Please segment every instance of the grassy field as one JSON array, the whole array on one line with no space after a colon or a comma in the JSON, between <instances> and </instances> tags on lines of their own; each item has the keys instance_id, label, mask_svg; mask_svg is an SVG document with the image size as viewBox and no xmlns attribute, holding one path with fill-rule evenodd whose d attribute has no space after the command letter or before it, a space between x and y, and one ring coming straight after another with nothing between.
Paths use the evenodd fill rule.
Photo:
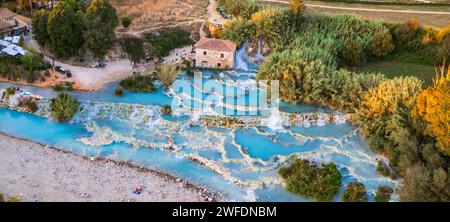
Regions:
<instances>
[{"instance_id":1,"label":"grassy field","mask_svg":"<svg viewBox=\"0 0 450 222\"><path fill-rule=\"evenodd\" d=\"M376 12L366 11L358 11L335 9L311 7L307 7L307 11L312 12L324 12L332 14L345 13L356 14L367 20L378 20L395 23L401 23L414 18L422 24L425 25L431 25L437 27L445 27L450 25L450 15L421 14L411 13ZM342 2L307 1L303 1L307 4L323 6L328 6L352 8L382 9L397 10L429 11L450 12L450 6L435 5L437 6L429 5L389 5L352 3ZM284 7L288 4L273 3L269 3L259 0L263 4L268 4ZM289 0L280 0L282 1L289 2Z\"/></svg>"},{"instance_id":2,"label":"grassy field","mask_svg":"<svg viewBox=\"0 0 450 222\"><path fill-rule=\"evenodd\" d=\"M359 72L379 72L383 74L389 78L393 78L399 76L414 76L423 81L425 86L429 86L432 84L433 80L436 76L435 67L428 65L424 65L420 64L403 62L393 61L383 61L379 62L372 62L367 64L362 67L358 67L353 69L354 71Z\"/></svg>"}]
</instances>

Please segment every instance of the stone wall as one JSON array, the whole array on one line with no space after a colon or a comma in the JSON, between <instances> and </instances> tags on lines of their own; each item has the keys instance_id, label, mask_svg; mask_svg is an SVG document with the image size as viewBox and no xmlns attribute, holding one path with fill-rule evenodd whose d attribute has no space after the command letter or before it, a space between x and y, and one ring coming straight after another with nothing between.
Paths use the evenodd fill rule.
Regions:
<instances>
[{"instance_id":1,"label":"stone wall","mask_svg":"<svg viewBox=\"0 0 450 222\"><path fill-rule=\"evenodd\" d=\"M196 67L203 68L225 69L230 68L234 68L235 58L235 53L233 52L220 51L216 51L204 49L196 49L195 59L195 63ZM206 56L205 54L206 51Z\"/></svg>"}]
</instances>

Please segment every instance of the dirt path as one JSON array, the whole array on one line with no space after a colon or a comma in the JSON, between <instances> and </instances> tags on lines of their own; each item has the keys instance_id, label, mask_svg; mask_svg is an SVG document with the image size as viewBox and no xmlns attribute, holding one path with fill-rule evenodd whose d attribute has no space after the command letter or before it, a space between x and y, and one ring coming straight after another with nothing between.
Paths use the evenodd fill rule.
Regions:
<instances>
[{"instance_id":1,"label":"dirt path","mask_svg":"<svg viewBox=\"0 0 450 222\"><path fill-rule=\"evenodd\" d=\"M438 11L434 11L412 10L407 10L385 9L376 9L370 8L350 7L328 6L327 5L307 4L305 4L306 7L315 8L332 9L336 10L357 11L378 12L397 13L418 14L422 14L443 15L450 15L450 12ZM276 0L259 0L257 1L264 2L284 4L288 4L290 3L286 1Z\"/></svg>"},{"instance_id":2,"label":"dirt path","mask_svg":"<svg viewBox=\"0 0 450 222\"><path fill-rule=\"evenodd\" d=\"M217 4L216 0L209 0L210 4L208 5L207 10L209 14L208 22L212 24L219 25L220 25L224 24L225 20L216 9L217 9Z\"/></svg>"}]
</instances>

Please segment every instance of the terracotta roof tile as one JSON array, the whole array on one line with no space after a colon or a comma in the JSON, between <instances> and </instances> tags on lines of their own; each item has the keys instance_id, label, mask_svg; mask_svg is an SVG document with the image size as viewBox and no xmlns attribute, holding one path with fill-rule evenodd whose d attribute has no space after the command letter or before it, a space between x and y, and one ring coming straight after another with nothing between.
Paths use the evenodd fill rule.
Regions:
<instances>
[{"instance_id":1,"label":"terracotta roof tile","mask_svg":"<svg viewBox=\"0 0 450 222\"><path fill-rule=\"evenodd\" d=\"M222 51L233 52L236 50L237 46L232 42L228 40L217 39L207 38L202 38L195 46L195 48L211 50L218 51Z\"/></svg>"},{"instance_id":2,"label":"terracotta roof tile","mask_svg":"<svg viewBox=\"0 0 450 222\"><path fill-rule=\"evenodd\" d=\"M0 30L1 30L5 29L10 28L11 25L7 23L0 20Z\"/></svg>"},{"instance_id":3,"label":"terracotta roof tile","mask_svg":"<svg viewBox=\"0 0 450 222\"><path fill-rule=\"evenodd\" d=\"M13 17L17 15L8 9L4 8L0 8L0 17L5 18Z\"/></svg>"}]
</instances>

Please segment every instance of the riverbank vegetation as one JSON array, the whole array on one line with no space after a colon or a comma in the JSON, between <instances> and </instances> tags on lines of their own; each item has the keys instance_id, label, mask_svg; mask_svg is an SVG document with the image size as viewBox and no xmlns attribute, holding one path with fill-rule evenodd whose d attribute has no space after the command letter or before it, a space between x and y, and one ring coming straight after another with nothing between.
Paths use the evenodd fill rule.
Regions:
<instances>
[{"instance_id":1,"label":"riverbank vegetation","mask_svg":"<svg viewBox=\"0 0 450 222\"><path fill-rule=\"evenodd\" d=\"M229 23L224 25L219 32L221 37L240 44L247 38L252 49L262 45L264 60L257 75L257 79L280 80L280 98L293 103L303 102L327 105L343 111L354 113L352 121L368 139L370 147L388 158L391 166L385 169L392 170L404 179L398 193L402 201L450 201L450 157L449 150L450 144L449 109L450 71L443 65L434 84L425 89L422 81L412 75L401 73L387 77L377 72L353 72L348 69L369 63L390 60L422 64L430 66L437 65L450 58L450 28L438 28L423 26L412 20L404 24L388 24L377 21L366 21L356 16L341 14L334 16L325 14L305 13L300 1L291 1L291 7L287 8L260 7L251 15L235 13L232 6L246 3L252 5L252 1L231 0L226 2L218 1L231 14L236 17ZM292 185L288 182L287 190L295 191ZM304 195L308 192L295 192Z\"/></svg>"},{"instance_id":2,"label":"riverbank vegetation","mask_svg":"<svg viewBox=\"0 0 450 222\"><path fill-rule=\"evenodd\" d=\"M78 55L82 55L86 49L90 50L96 59L102 59L112 47L115 37L114 31L119 23L115 9L108 0L94 0L88 6L81 0L60 1L55 5L54 9L49 12L45 10L41 10L33 14L32 20L33 32L40 45L48 48L56 57L66 59Z\"/></svg>"},{"instance_id":3,"label":"riverbank vegetation","mask_svg":"<svg viewBox=\"0 0 450 222\"><path fill-rule=\"evenodd\" d=\"M357 182L352 182L354 183L350 183L347 185L342 198L342 201L347 202L367 202L367 197L364 184Z\"/></svg>"},{"instance_id":4,"label":"riverbank vegetation","mask_svg":"<svg viewBox=\"0 0 450 222\"><path fill-rule=\"evenodd\" d=\"M76 98L75 98L64 92L61 92L57 97L52 99L50 105L51 117L63 123L63 122L67 122L71 120L77 112L79 108L79 103Z\"/></svg>"},{"instance_id":5,"label":"riverbank vegetation","mask_svg":"<svg viewBox=\"0 0 450 222\"><path fill-rule=\"evenodd\" d=\"M377 202L389 202L392 194L393 193L393 189L389 187L385 186L381 186L383 187L379 187L376 193L375 200Z\"/></svg>"},{"instance_id":6,"label":"riverbank vegetation","mask_svg":"<svg viewBox=\"0 0 450 222\"><path fill-rule=\"evenodd\" d=\"M51 65L44 61L44 55L35 51L31 48L26 48L27 51L25 55L21 57L14 57L4 56L0 57L0 77L8 80L15 81L24 81L28 83L33 83L38 80L45 80L45 78L49 76L47 70Z\"/></svg>"},{"instance_id":7,"label":"riverbank vegetation","mask_svg":"<svg viewBox=\"0 0 450 222\"><path fill-rule=\"evenodd\" d=\"M133 92L155 92L156 89L153 83L154 79L152 76L146 75L134 75L132 76L127 78L121 81L120 81L119 85L124 89Z\"/></svg>"},{"instance_id":8,"label":"riverbank vegetation","mask_svg":"<svg viewBox=\"0 0 450 222\"><path fill-rule=\"evenodd\" d=\"M161 58L169 55L170 51L174 49L185 45L189 45L194 43L190 37L190 34L191 33L179 28L171 28L160 31L159 33L145 33L145 39L150 45L150 51L152 55Z\"/></svg>"},{"instance_id":9,"label":"riverbank vegetation","mask_svg":"<svg viewBox=\"0 0 450 222\"><path fill-rule=\"evenodd\" d=\"M178 67L176 65L170 64L161 64L155 71L155 73L159 80L163 85L164 88L169 88L175 80L179 73L180 72Z\"/></svg>"},{"instance_id":10,"label":"riverbank vegetation","mask_svg":"<svg viewBox=\"0 0 450 222\"><path fill-rule=\"evenodd\" d=\"M321 166L311 163L307 160L294 158L289 166L283 167L279 170L279 173L286 183L286 189L290 192L300 195L312 198L319 201L330 201L338 193L342 183L341 174L337 169L335 165L331 163L329 164L324 164Z\"/></svg>"},{"instance_id":11,"label":"riverbank vegetation","mask_svg":"<svg viewBox=\"0 0 450 222\"><path fill-rule=\"evenodd\" d=\"M127 36L122 38L120 42L122 50L125 52L129 59L129 60L135 64L140 62L145 59L146 54L144 49L143 40L133 36Z\"/></svg>"}]
</instances>

